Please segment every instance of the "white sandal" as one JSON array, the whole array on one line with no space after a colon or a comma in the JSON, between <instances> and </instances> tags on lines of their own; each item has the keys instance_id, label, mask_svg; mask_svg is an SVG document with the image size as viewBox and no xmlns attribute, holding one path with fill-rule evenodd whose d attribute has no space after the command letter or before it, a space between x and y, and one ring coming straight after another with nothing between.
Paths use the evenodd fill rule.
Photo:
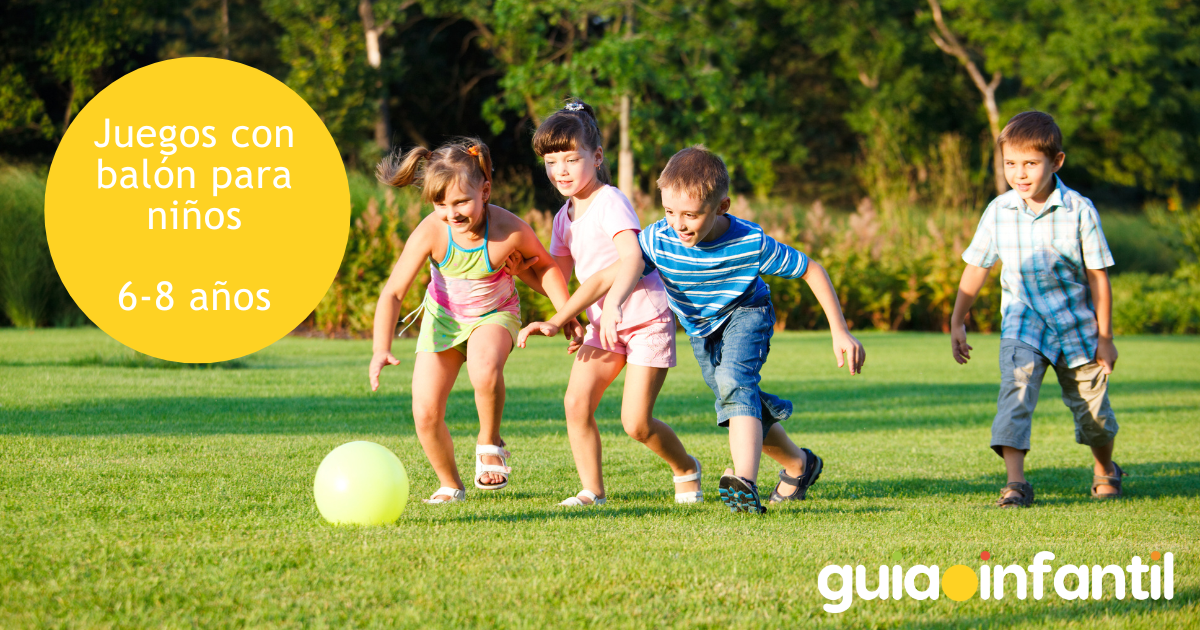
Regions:
<instances>
[{"instance_id":1,"label":"white sandal","mask_svg":"<svg viewBox=\"0 0 1200 630\"><path fill-rule=\"evenodd\" d=\"M460 489L448 487L441 487L428 499L424 499L422 503L429 504L438 504L458 502L464 502L466 497L464 489ZM439 496L450 496L450 499L435 498Z\"/></svg>"},{"instance_id":2,"label":"white sandal","mask_svg":"<svg viewBox=\"0 0 1200 630\"><path fill-rule=\"evenodd\" d=\"M496 490L506 487L511 470L507 463L507 459L511 456L510 452L499 446L491 445L476 445L476 462L474 483L477 488L483 490ZM498 484L491 485L483 484L480 480L483 475L489 473L495 473L503 475L504 481ZM485 455L501 457L502 465L485 464L481 458Z\"/></svg>"},{"instance_id":3,"label":"white sandal","mask_svg":"<svg viewBox=\"0 0 1200 630\"><path fill-rule=\"evenodd\" d=\"M584 506L599 506L606 503L606 498L599 497L589 490L583 489L577 496L571 497L559 503L559 506L575 507ZM593 503L584 503L579 497L581 496L590 499Z\"/></svg>"},{"instance_id":4,"label":"white sandal","mask_svg":"<svg viewBox=\"0 0 1200 630\"><path fill-rule=\"evenodd\" d=\"M702 490L690 492L675 493L675 502L678 504L690 504L703 502L703 497ZM673 476L673 483L679 483L694 481L700 481L702 472L700 462L693 456L691 456L696 465L696 472L691 474L678 476Z\"/></svg>"}]
</instances>

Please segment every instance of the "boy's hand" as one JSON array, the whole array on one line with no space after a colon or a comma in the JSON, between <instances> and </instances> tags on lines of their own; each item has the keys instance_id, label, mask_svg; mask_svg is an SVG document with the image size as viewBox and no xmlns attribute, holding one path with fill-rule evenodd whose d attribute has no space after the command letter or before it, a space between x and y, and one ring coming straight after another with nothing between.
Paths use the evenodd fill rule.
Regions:
<instances>
[{"instance_id":1,"label":"boy's hand","mask_svg":"<svg viewBox=\"0 0 1200 630\"><path fill-rule=\"evenodd\" d=\"M848 332L838 332L833 334L833 347L838 367L849 366L850 374L855 375L861 373L861 369L865 361L865 351L861 343L852 335Z\"/></svg>"},{"instance_id":2,"label":"boy's hand","mask_svg":"<svg viewBox=\"0 0 1200 630\"><path fill-rule=\"evenodd\" d=\"M967 336L966 325L956 327L952 327L951 336L953 358L960 364L966 364L970 358L970 352L973 348L967 344Z\"/></svg>"},{"instance_id":3,"label":"boy's hand","mask_svg":"<svg viewBox=\"0 0 1200 630\"><path fill-rule=\"evenodd\" d=\"M601 320L601 338L604 344L611 347L616 345L618 341L617 327L623 320L623 311L620 305L614 305L615 300L610 302L606 300L602 313Z\"/></svg>"},{"instance_id":4,"label":"boy's hand","mask_svg":"<svg viewBox=\"0 0 1200 630\"><path fill-rule=\"evenodd\" d=\"M532 322L521 330L518 335L517 344L519 348L525 348L527 339L531 335L541 335L549 337L555 337L561 328L548 322Z\"/></svg>"},{"instance_id":5,"label":"boy's hand","mask_svg":"<svg viewBox=\"0 0 1200 630\"><path fill-rule=\"evenodd\" d=\"M389 352L380 353L376 352L373 356L369 368L369 380L372 391L377 391L379 384L379 377L383 367L390 365L399 365L400 361Z\"/></svg>"},{"instance_id":6,"label":"boy's hand","mask_svg":"<svg viewBox=\"0 0 1200 630\"><path fill-rule=\"evenodd\" d=\"M1112 338L1107 339L1100 337L1095 359L1102 367L1104 375L1110 375L1113 371L1118 357L1118 353Z\"/></svg>"},{"instance_id":7,"label":"boy's hand","mask_svg":"<svg viewBox=\"0 0 1200 630\"><path fill-rule=\"evenodd\" d=\"M537 256L526 259L519 251L514 250L505 261L504 269L510 275L516 277L534 265L541 258Z\"/></svg>"},{"instance_id":8,"label":"boy's hand","mask_svg":"<svg viewBox=\"0 0 1200 630\"><path fill-rule=\"evenodd\" d=\"M569 341L568 354L574 354L583 344L583 339L585 332L585 328L581 322L576 318L572 318L563 326L562 331L564 335Z\"/></svg>"}]
</instances>

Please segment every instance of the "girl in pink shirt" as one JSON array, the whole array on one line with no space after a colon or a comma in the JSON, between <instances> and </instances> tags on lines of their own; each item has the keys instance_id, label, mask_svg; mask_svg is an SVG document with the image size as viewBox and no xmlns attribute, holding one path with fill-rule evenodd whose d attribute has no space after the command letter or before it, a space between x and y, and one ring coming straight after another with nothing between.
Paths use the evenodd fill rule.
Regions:
<instances>
[{"instance_id":1,"label":"girl in pink shirt","mask_svg":"<svg viewBox=\"0 0 1200 630\"><path fill-rule=\"evenodd\" d=\"M675 323L657 270L644 277L624 304L616 344L608 344L601 338L599 327L604 297L587 310L590 322L572 369L565 400L568 434L583 490L559 505L601 505L605 500L601 461L601 441L594 414L605 390L627 365L621 417L625 431L665 460L673 469L677 503L701 502L699 461L689 455L671 427L652 416L655 400L665 380L668 369L676 365ZM593 109L585 103L571 102L541 123L533 138L534 150L544 161L547 175L567 201L555 217L550 252L567 280L573 270L581 282L618 260L639 265L642 255L637 236L642 226L625 194L612 186ZM531 325L523 334L543 334L537 325Z\"/></svg>"}]
</instances>

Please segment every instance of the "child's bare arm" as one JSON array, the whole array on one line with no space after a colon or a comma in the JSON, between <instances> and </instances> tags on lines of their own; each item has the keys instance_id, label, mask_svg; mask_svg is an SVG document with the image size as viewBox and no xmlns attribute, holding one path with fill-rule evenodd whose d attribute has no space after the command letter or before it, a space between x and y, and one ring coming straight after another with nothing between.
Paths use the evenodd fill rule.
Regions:
<instances>
[{"instance_id":1,"label":"child's bare arm","mask_svg":"<svg viewBox=\"0 0 1200 630\"><path fill-rule=\"evenodd\" d=\"M1087 269L1087 275L1097 319L1099 339L1095 360L1102 366L1104 374L1112 374L1118 355L1114 342L1111 316L1112 304L1111 284L1106 269Z\"/></svg>"},{"instance_id":2,"label":"child's bare arm","mask_svg":"<svg viewBox=\"0 0 1200 630\"><path fill-rule=\"evenodd\" d=\"M611 287L608 292L601 318L601 337L609 344L617 344L617 326L622 320L623 315L621 307L635 289L643 274L645 265L637 235L633 230L626 230L616 234L613 238L614 244L619 254L618 269Z\"/></svg>"},{"instance_id":3,"label":"child's bare arm","mask_svg":"<svg viewBox=\"0 0 1200 630\"><path fill-rule=\"evenodd\" d=\"M839 368L848 365L850 373L854 375L859 374L865 361L865 351L861 343L850 333L835 290L825 269L819 263L810 259L805 273L801 276L807 283L820 303L829 322L832 336L835 356Z\"/></svg>"},{"instance_id":4,"label":"child's bare arm","mask_svg":"<svg viewBox=\"0 0 1200 630\"><path fill-rule=\"evenodd\" d=\"M621 264L619 261L591 275L587 282L583 283L548 323L560 327L566 322L576 317L610 291Z\"/></svg>"},{"instance_id":5,"label":"child's bare arm","mask_svg":"<svg viewBox=\"0 0 1200 630\"><path fill-rule=\"evenodd\" d=\"M519 333L518 346L523 348L528 337L532 334L554 336L566 325L572 322L578 323L576 317L608 292L618 271L620 265L619 261L594 274L573 293L568 300L548 322L532 322ZM572 351L578 347L573 345Z\"/></svg>"},{"instance_id":6,"label":"child's bare arm","mask_svg":"<svg viewBox=\"0 0 1200 630\"><path fill-rule=\"evenodd\" d=\"M968 263L965 268L961 279L953 313L951 319L951 331L952 353L956 361L961 364L965 364L970 360L969 352L973 349L967 342L965 320L973 304L986 281L990 272L990 268L976 266Z\"/></svg>"},{"instance_id":7,"label":"child's bare arm","mask_svg":"<svg viewBox=\"0 0 1200 630\"><path fill-rule=\"evenodd\" d=\"M379 374L385 365L398 365L399 361L390 352L402 301L431 251L431 242L434 234L430 227L432 223L423 220L410 236L377 302L374 319L373 336L373 355L369 369L369 380L373 392L379 388Z\"/></svg>"}]
</instances>

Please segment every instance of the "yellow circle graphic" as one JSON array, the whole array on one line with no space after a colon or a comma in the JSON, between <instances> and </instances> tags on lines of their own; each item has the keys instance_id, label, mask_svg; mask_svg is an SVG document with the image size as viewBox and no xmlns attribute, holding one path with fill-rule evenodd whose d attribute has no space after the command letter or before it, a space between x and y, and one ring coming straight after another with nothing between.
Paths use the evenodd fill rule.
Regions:
<instances>
[{"instance_id":1,"label":"yellow circle graphic","mask_svg":"<svg viewBox=\"0 0 1200 630\"><path fill-rule=\"evenodd\" d=\"M203 363L232 359L257 351L286 335L312 311L331 284L343 255L349 228L350 205L347 179L338 149L319 117L297 94L273 77L244 65L220 59L188 58L155 63L121 78L92 99L72 123L56 152L48 178L45 209L47 234L54 263L71 296L94 323L117 340L145 354L171 361Z\"/></svg>"},{"instance_id":2,"label":"yellow circle graphic","mask_svg":"<svg viewBox=\"0 0 1200 630\"><path fill-rule=\"evenodd\" d=\"M970 598L975 594L978 588L978 578L976 574L971 568L961 564L949 567L942 576L941 583L942 591L949 599L960 602Z\"/></svg>"}]
</instances>

